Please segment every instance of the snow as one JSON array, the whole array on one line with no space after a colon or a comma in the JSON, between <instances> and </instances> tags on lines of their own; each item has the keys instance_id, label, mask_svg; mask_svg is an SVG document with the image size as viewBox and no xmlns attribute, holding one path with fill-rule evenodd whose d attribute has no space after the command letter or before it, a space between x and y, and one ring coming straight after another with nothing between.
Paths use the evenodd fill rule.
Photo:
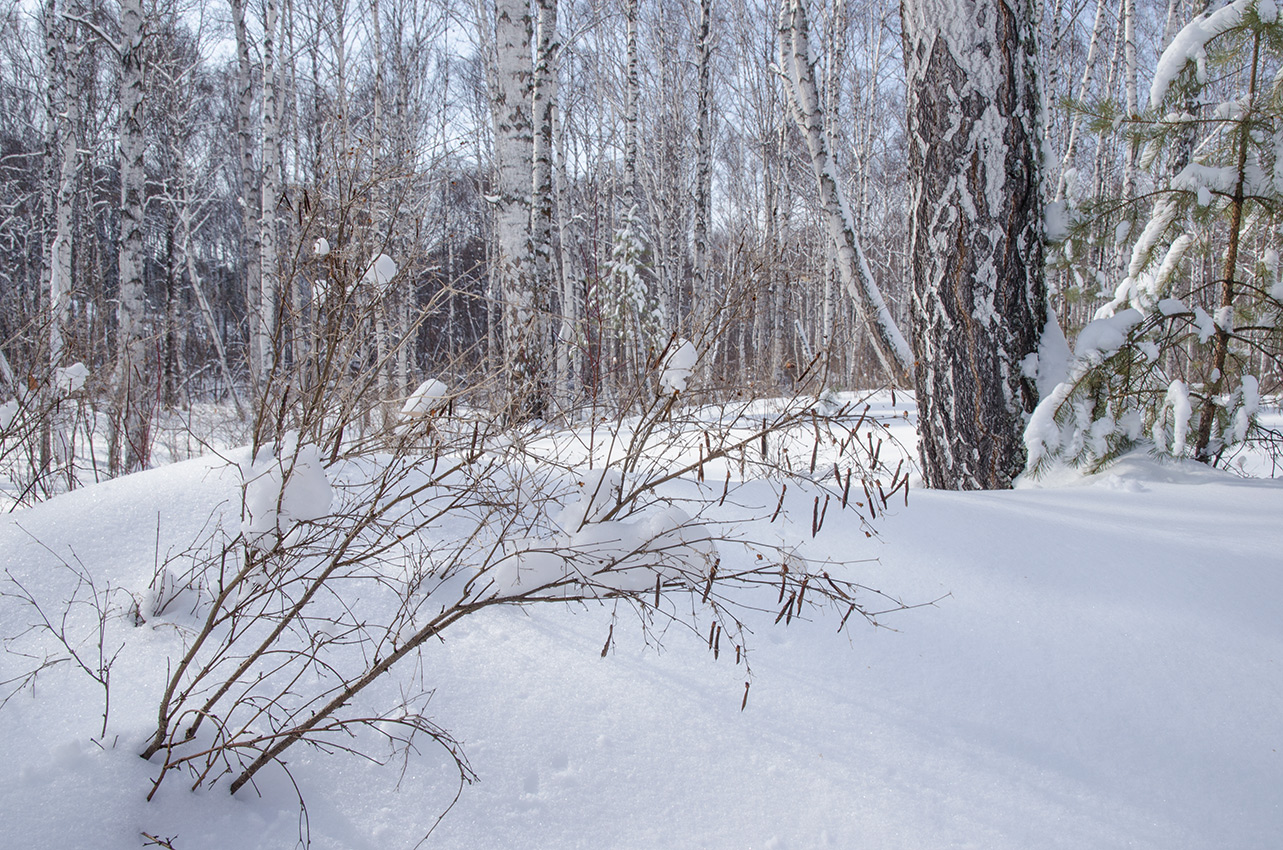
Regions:
<instances>
[{"instance_id":1,"label":"snow","mask_svg":"<svg viewBox=\"0 0 1283 850\"><path fill-rule=\"evenodd\" d=\"M1061 200L1051 202L1046 205L1044 212L1044 227L1047 241L1053 243L1063 242L1069 235L1071 221L1069 208L1066 201Z\"/></svg>"},{"instance_id":2,"label":"snow","mask_svg":"<svg viewBox=\"0 0 1283 850\"><path fill-rule=\"evenodd\" d=\"M1237 169L1233 166L1221 167L1214 167L1196 163L1190 163L1171 179L1172 188L1196 192L1200 193L1200 205L1207 206L1211 199L1203 201L1201 192L1209 189L1220 194L1231 194L1234 190L1238 177Z\"/></svg>"},{"instance_id":3,"label":"snow","mask_svg":"<svg viewBox=\"0 0 1283 850\"><path fill-rule=\"evenodd\" d=\"M179 622L134 626L114 618L108 648L123 647L113 666L110 733L98 744L102 688L68 664L52 667L0 709L0 810L23 847L137 848L155 835L179 847L293 848L304 833L315 848L411 848L431 830L424 847L623 848L1096 848L1273 850L1283 823L1277 788L1283 787L1283 668L1281 482L1240 478L1195 464L1130 456L1097 476L1069 474L1009 493L915 492L866 538L856 522L829 522L812 542L808 521L755 525L746 532L861 559L860 580L910 601L936 604L887 618L894 630L860 626L839 636L831 619L771 627L772 612L753 619L753 683L744 711L744 667L708 655L703 637L669 629L661 653L646 645L627 618L598 607L498 610L463 621L427 650L418 672L432 689L431 716L457 736L479 778L439 822L461 785L442 750L432 748L385 766L305 748L290 756L290 774L265 769L258 789L229 798L223 785L194 794L174 780L145 802L156 768L135 755L154 721L158 690L181 639ZM66 560L121 591L119 606L148 589L158 563L201 540L214 513L237 514L243 467L260 471L255 503L281 502L295 519L318 512L324 471L311 447L286 445L279 451L311 480L297 494L276 476L286 461L265 456L252 465L245 450L160 468L69 493L0 520L0 565L53 611L71 587ZM6 584L0 612L8 652L0 653L0 682L22 670L33 635L12 639L32 615ZM603 519L613 476L578 477L565 510ZM638 534L662 534L683 522L660 505L627 520ZM763 480L740 495L773 504L776 492ZM301 819L293 782L308 804ZM874 413L894 412L883 396Z\"/></svg>"},{"instance_id":4,"label":"snow","mask_svg":"<svg viewBox=\"0 0 1283 850\"><path fill-rule=\"evenodd\" d=\"M327 239L320 237L314 241L312 251L314 257L321 258L328 256L331 251L331 247Z\"/></svg>"},{"instance_id":5,"label":"snow","mask_svg":"<svg viewBox=\"0 0 1283 850\"><path fill-rule=\"evenodd\" d=\"M623 478L616 468L581 471L572 487L573 496L555 518L556 524L568 533L578 532L585 523L601 521L620 501L622 496Z\"/></svg>"},{"instance_id":6,"label":"snow","mask_svg":"<svg viewBox=\"0 0 1283 850\"><path fill-rule=\"evenodd\" d=\"M1188 386L1182 380L1173 380L1168 388L1164 405L1171 408L1173 417L1171 453L1174 457L1184 454L1192 409ZM1156 423L1155 442L1161 446L1165 441L1158 430L1160 426Z\"/></svg>"},{"instance_id":7,"label":"snow","mask_svg":"<svg viewBox=\"0 0 1283 850\"><path fill-rule=\"evenodd\" d=\"M407 399L402 408L401 413L402 418L414 418L426 416L439 410L447 399L449 394L448 387L438 379L429 379L422 382Z\"/></svg>"},{"instance_id":8,"label":"snow","mask_svg":"<svg viewBox=\"0 0 1283 850\"><path fill-rule=\"evenodd\" d=\"M78 361L70 366L58 368L55 372L55 386L62 395L68 396L82 389L90 374L88 367Z\"/></svg>"},{"instance_id":9,"label":"snow","mask_svg":"<svg viewBox=\"0 0 1283 850\"><path fill-rule=\"evenodd\" d=\"M1045 398L1053 392L1056 386L1068 379L1072 357L1070 349L1054 309L1049 305L1047 311L1047 320L1039 340L1039 348L1034 358L1032 375L1027 375L1035 378L1040 398Z\"/></svg>"},{"instance_id":10,"label":"snow","mask_svg":"<svg viewBox=\"0 0 1283 850\"><path fill-rule=\"evenodd\" d=\"M1239 403L1234 412L1232 431L1232 441L1236 443L1241 442L1247 434L1252 423L1252 419L1259 413L1261 405L1259 382L1257 378L1247 374L1243 379L1239 394Z\"/></svg>"},{"instance_id":11,"label":"snow","mask_svg":"<svg viewBox=\"0 0 1283 850\"><path fill-rule=\"evenodd\" d=\"M277 453L262 449L252 464L241 465L245 484L245 518L242 523L242 530L249 542L267 550L289 535L299 524L319 520L329 512L332 498L331 486L317 447L310 445L299 445L296 437L288 438Z\"/></svg>"},{"instance_id":12,"label":"snow","mask_svg":"<svg viewBox=\"0 0 1283 850\"><path fill-rule=\"evenodd\" d=\"M1096 319L1089 323L1080 331L1075 343L1074 353L1076 359L1082 360L1092 353L1108 356L1118 350L1124 343L1130 330L1143 320L1142 314L1136 309L1128 309L1111 316Z\"/></svg>"},{"instance_id":13,"label":"snow","mask_svg":"<svg viewBox=\"0 0 1283 850\"><path fill-rule=\"evenodd\" d=\"M1195 317L1194 322L1197 330L1200 343L1205 344L1215 333L1216 324L1212 317L1204 310L1199 307L1194 307L1194 314Z\"/></svg>"},{"instance_id":14,"label":"snow","mask_svg":"<svg viewBox=\"0 0 1283 850\"><path fill-rule=\"evenodd\" d=\"M1115 244L1122 244L1130 233L1131 227L1131 221L1124 219L1115 226L1114 239Z\"/></svg>"},{"instance_id":15,"label":"snow","mask_svg":"<svg viewBox=\"0 0 1283 850\"><path fill-rule=\"evenodd\" d=\"M1237 0L1207 14L1197 17L1179 31L1159 58L1151 85L1150 96L1151 107L1157 109L1165 97L1168 90L1177 77L1191 62L1195 64L1199 82L1206 82L1206 44L1211 40L1237 26L1242 22L1243 14L1256 0Z\"/></svg>"},{"instance_id":16,"label":"snow","mask_svg":"<svg viewBox=\"0 0 1283 850\"><path fill-rule=\"evenodd\" d=\"M374 259L362 278L362 282L380 289L386 287L397 274L398 268L395 262L385 254L379 254Z\"/></svg>"},{"instance_id":17,"label":"snow","mask_svg":"<svg viewBox=\"0 0 1283 850\"><path fill-rule=\"evenodd\" d=\"M665 363L660 379L661 390L666 394L679 393L684 392L693 373L698 359L698 355L695 346L689 340L679 339L675 344Z\"/></svg>"},{"instance_id":18,"label":"snow","mask_svg":"<svg viewBox=\"0 0 1283 850\"><path fill-rule=\"evenodd\" d=\"M1231 334L1233 334L1235 328L1233 306L1222 306L1217 309L1215 320L1215 326Z\"/></svg>"}]
</instances>

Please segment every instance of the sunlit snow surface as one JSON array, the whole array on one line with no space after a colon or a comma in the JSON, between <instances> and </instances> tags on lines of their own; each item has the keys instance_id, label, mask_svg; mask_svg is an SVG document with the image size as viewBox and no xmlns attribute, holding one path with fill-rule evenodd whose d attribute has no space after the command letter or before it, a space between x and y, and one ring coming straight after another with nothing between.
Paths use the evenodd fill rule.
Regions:
<instances>
[{"instance_id":1,"label":"sunlit snow surface","mask_svg":"<svg viewBox=\"0 0 1283 850\"><path fill-rule=\"evenodd\" d=\"M422 846L449 848L1184 848L1275 848L1283 831L1283 616L1283 484L1129 458L1090 479L1067 474L1015 492L955 494L915 490L869 541L854 523L828 521L818 539L839 556L878 558L862 566L862 581L912 602L940 599L939 604L886 618L891 630L862 625L837 636L834 622L755 625L752 695L741 713L744 668L707 655L701 637L669 631L662 651L647 650L625 616L614 628L615 650L600 658L610 616L604 609L492 611L455 627L424 656L435 720L458 736L479 776ZM51 668L0 711L0 799L6 846L138 848L149 833L182 848L294 847L301 831L297 797L281 771L264 771L259 789L230 799L222 786L192 796L174 776L151 804L143 802L156 769L135 756L150 727L173 638L146 626L125 632L126 644L114 668L107 748L92 743L102 724L99 686L67 665ZM198 538L217 506L238 513L241 455L197 460L83 489L0 519L0 563L35 596L53 602L69 589L57 557L82 562L98 582L145 594L159 557ZM291 770L304 794L311 845L320 848L413 848L459 790L444 754L428 745L402 769L304 750L291 753ZM7 636L30 617L17 599L0 598L0 621ZM762 526L760 536L810 535L808 522ZM14 675L27 660L4 654L0 680Z\"/></svg>"}]
</instances>

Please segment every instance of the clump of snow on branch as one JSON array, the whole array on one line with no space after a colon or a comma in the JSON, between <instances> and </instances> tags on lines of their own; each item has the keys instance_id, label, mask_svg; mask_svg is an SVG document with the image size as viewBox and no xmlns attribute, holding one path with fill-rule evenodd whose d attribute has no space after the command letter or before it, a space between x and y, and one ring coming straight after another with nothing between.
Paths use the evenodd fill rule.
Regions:
<instances>
[{"instance_id":1,"label":"clump of snow on branch","mask_svg":"<svg viewBox=\"0 0 1283 850\"><path fill-rule=\"evenodd\" d=\"M332 489L317 446L299 445L297 436L289 435L277 451L260 450L251 464L242 464L242 473L245 484L243 534L250 544L263 549L270 549L280 541L289 542L300 524L321 519L329 513L332 499Z\"/></svg>"},{"instance_id":2,"label":"clump of snow on branch","mask_svg":"<svg viewBox=\"0 0 1283 850\"><path fill-rule=\"evenodd\" d=\"M1258 379L1251 375L1245 375L1239 391L1238 404L1234 414L1232 438L1234 442L1242 442L1246 437L1254 419L1260 409L1261 399Z\"/></svg>"},{"instance_id":3,"label":"clump of snow on branch","mask_svg":"<svg viewBox=\"0 0 1283 850\"><path fill-rule=\"evenodd\" d=\"M12 399L0 405L0 432L9 429L18 415L20 407L19 402L15 399Z\"/></svg>"},{"instance_id":4,"label":"clump of snow on branch","mask_svg":"<svg viewBox=\"0 0 1283 850\"><path fill-rule=\"evenodd\" d=\"M1239 25L1242 21L1244 12L1257 0L1238 0L1213 12L1197 17L1178 32L1158 61L1150 92L1151 107L1157 109L1165 98L1171 85L1190 63L1195 63L1197 82L1204 83L1207 78L1207 42ZM1257 9L1263 22L1271 22L1276 14L1272 0L1264 0L1263 7Z\"/></svg>"},{"instance_id":5,"label":"clump of snow on branch","mask_svg":"<svg viewBox=\"0 0 1283 850\"><path fill-rule=\"evenodd\" d=\"M1091 359L1093 355L1102 358L1115 353L1126 341L1128 333L1143 320L1143 314L1135 309L1126 309L1114 315L1099 318L1087 324L1078 335L1074 349L1075 357L1081 360Z\"/></svg>"},{"instance_id":6,"label":"clump of snow on branch","mask_svg":"<svg viewBox=\"0 0 1283 850\"><path fill-rule=\"evenodd\" d=\"M438 379L429 379L422 382L407 399L402 408L401 413L402 418L419 418L427 416L438 411L445 406L448 400L448 386Z\"/></svg>"},{"instance_id":7,"label":"clump of snow on branch","mask_svg":"<svg viewBox=\"0 0 1283 850\"><path fill-rule=\"evenodd\" d=\"M385 288L397 274L398 268L395 262L385 254L379 254L375 259L362 277L362 283L381 289Z\"/></svg>"},{"instance_id":8,"label":"clump of snow on branch","mask_svg":"<svg viewBox=\"0 0 1283 850\"><path fill-rule=\"evenodd\" d=\"M57 369L55 373L55 385L59 393L64 396L69 396L83 388L90 374L89 368L82 363L78 362L68 366Z\"/></svg>"},{"instance_id":9,"label":"clump of snow on branch","mask_svg":"<svg viewBox=\"0 0 1283 850\"><path fill-rule=\"evenodd\" d=\"M660 386L663 393L668 394L680 393L685 391L698 361L698 356L696 348L689 340L679 339L666 359L663 370L660 376Z\"/></svg>"},{"instance_id":10,"label":"clump of snow on branch","mask_svg":"<svg viewBox=\"0 0 1283 850\"><path fill-rule=\"evenodd\" d=\"M1179 379L1171 381L1165 399L1165 408L1170 408L1172 419L1172 438L1170 450L1173 455L1182 455L1185 450L1192 407L1187 384ZM1153 436L1156 444L1162 446L1165 441L1165 435L1162 430L1162 418L1155 425Z\"/></svg>"},{"instance_id":11,"label":"clump of snow on branch","mask_svg":"<svg viewBox=\"0 0 1283 850\"><path fill-rule=\"evenodd\" d=\"M1022 375L1035 381L1040 398L1048 396L1057 385L1068 379L1073 356L1054 309L1049 305L1047 309L1047 319L1040 337L1038 351L1026 356L1021 364Z\"/></svg>"},{"instance_id":12,"label":"clump of snow on branch","mask_svg":"<svg viewBox=\"0 0 1283 850\"><path fill-rule=\"evenodd\" d=\"M623 477L617 469L608 467L584 472L578 476L567 504L553 519L560 528L571 533L576 532L586 523L600 521L622 501Z\"/></svg>"}]
</instances>

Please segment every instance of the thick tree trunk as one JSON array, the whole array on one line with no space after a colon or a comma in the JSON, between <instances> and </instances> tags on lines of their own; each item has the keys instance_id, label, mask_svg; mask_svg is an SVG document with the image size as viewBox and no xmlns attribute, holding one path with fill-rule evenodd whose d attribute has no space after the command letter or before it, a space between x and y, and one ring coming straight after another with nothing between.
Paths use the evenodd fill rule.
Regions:
<instances>
[{"instance_id":1,"label":"thick tree trunk","mask_svg":"<svg viewBox=\"0 0 1283 850\"><path fill-rule=\"evenodd\" d=\"M1046 317L1039 165L1040 159L1039 96L1032 0L903 0L904 51L909 87L908 110L911 193L910 239L914 306L914 347L922 472L930 487L945 489L1008 488L1024 466L1023 427L1038 398L1031 368Z\"/></svg>"}]
</instances>

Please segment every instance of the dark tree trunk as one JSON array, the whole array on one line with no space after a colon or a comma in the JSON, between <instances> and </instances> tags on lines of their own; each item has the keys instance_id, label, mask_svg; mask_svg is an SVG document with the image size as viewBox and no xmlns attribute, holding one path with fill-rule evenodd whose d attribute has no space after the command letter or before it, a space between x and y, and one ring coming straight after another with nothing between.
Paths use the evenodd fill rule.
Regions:
<instances>
[{"instance_id":1,"label":"dark tree trunk","mask_svg":"<svg viewBox=\"0 0 1283 850\"><path fill-rule=\"evenodd\" d=\"M908 112L911 185L911 229L915 378L919 410L920 455L928 486L943 489L1009 488L1025 464L1022 428L1037 399L1032 369L1021 368L1032 363L1046 318L1039 161L1041 146L1033 0L903 0L904 49L909 88Z\"/></svg>"}]
</instances>

